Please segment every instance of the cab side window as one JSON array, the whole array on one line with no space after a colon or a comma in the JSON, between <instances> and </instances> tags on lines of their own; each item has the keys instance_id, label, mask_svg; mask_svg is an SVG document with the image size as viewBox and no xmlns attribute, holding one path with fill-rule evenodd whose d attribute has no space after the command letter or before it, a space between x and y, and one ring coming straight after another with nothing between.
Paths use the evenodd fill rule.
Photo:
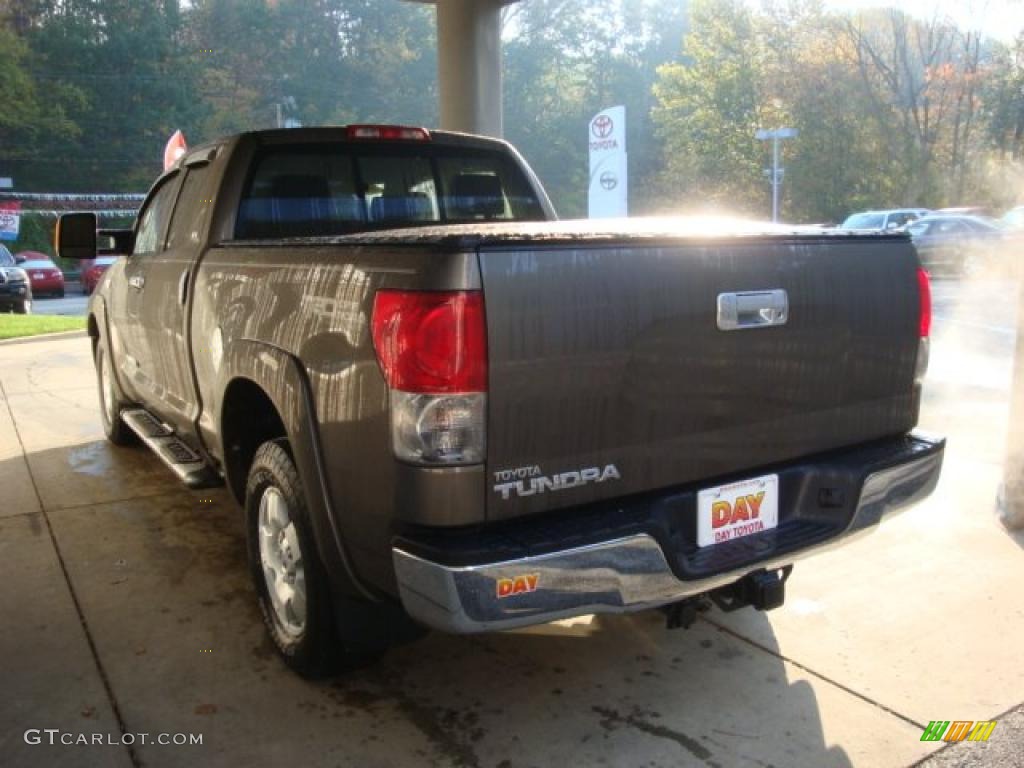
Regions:
<instances>
[{"instance_id":1,"label":"cab side window","mask_svg":"<svg viewBox=\"0 0 1024 768\"><path fill-rule=\"evenodd\" d=\"M139 222L133 251L133 255L139 255L155 253L163 249L162 237L174 202L174 193L177 187L177 173L163 181L161 186L148 202L139 215Z\"/></svg>"},{"instance_id":2,"label":"cab side window","mask_svg":"<svg viewBox=\"0 0 1024 768\"><path fill-rule=\"evenodd\" d=\"M174 210L167 240L167 248L186 247L199 244L201 237L201 228L206 212L210 205L210 200L206 192L208 165L198 165L189 168Z\"/></svg>"}]
</instances>

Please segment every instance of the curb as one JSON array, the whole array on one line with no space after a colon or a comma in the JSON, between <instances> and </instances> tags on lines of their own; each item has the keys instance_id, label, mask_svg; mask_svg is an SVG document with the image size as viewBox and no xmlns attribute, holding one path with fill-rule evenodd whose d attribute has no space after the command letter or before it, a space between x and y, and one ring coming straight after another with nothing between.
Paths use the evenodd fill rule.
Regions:
<instances>
[{"instance_id":1,"label":"curb","mask_svg":"<svg viewBox=\"0 0 1024 768\"><path fill-rule=\"evenodd\" d=\"M67 331L35 335L10 339L0 340L0 347L17 345L41 341L49 341L67 339L87 336L87 330L79 330Z\"/></svg>"}]
</instances>

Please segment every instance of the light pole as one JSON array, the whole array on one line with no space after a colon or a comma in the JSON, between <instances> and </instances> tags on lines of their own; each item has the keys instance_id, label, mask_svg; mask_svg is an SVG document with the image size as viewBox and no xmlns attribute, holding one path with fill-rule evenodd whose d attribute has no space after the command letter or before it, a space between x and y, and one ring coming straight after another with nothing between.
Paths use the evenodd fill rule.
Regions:
<instances>
[{"instance_id":1,"label":"light pole","mask_svg":"<svg viewBox=\"0 0 1024 768\"><path fill-rule=\"evenodd\" d=\"M784 169L779 167L779 140L794 138L798 135L798 130L791 128L780 128L772 130L760 129L756 131L755 136L756 140L772 140L772 167L770 172L772 188L772 222L778 222L779 193Z\"/></svg>"}]
</instances>

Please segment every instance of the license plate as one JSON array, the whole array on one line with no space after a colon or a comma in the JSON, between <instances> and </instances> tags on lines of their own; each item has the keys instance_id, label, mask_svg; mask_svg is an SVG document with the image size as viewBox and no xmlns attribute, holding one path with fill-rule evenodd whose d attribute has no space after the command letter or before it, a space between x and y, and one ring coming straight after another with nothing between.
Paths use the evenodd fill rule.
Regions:
<instances>
[{"instance_id":1,"label":"license plate","mask_svg":"<svg viewBox=\"0 0 1024 768\"><path fill-rule=\"evenodd\" d=\"M34 277L37 279L42 279L46 277L47 276L43 273L34 273Z\"/></svg>"},{"instance_id":2,"label":"license plate","mask_svg":"<svg viewBox=\"0 0 1024 768\"><path fill-rule=\"evenodd\" d=\"M698 493L697 506L697 546L704 547L737 539L778 527L778 475L772 474L721 486L702 490Z\"/></svg>"}]
</instances>

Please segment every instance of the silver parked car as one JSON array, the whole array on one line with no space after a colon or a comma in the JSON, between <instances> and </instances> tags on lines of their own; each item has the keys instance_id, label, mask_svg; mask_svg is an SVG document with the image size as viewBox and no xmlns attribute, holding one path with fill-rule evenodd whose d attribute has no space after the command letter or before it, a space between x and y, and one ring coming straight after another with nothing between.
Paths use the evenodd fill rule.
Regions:
<instances>
[{"instance_id":1,"label":"silver parked car","mask_svg":"<svg viewBox=\"0 0 1024 768\"><path fill-rule=\"evenodd\" d=\"M866 231L885 231L899 229L929 214L930 210L921 208L904 208L900 209L869 211L852 214L840 225L838 229Z\"/></svg>"},{"instance_id":2,"label":"silver parked car","mask_svg":"<svg viewBox=\"0 0 1024 768\"><path fill-rule=\"evenodd\" d=\"M985 217L968 215L931 215L914 222L907 227L925 268L936 275L965 276L977 273L987 266L999 266L997 254L1008 254L1010 241L1005 230L994 221Z\"/></svg>"}]
</instances>

